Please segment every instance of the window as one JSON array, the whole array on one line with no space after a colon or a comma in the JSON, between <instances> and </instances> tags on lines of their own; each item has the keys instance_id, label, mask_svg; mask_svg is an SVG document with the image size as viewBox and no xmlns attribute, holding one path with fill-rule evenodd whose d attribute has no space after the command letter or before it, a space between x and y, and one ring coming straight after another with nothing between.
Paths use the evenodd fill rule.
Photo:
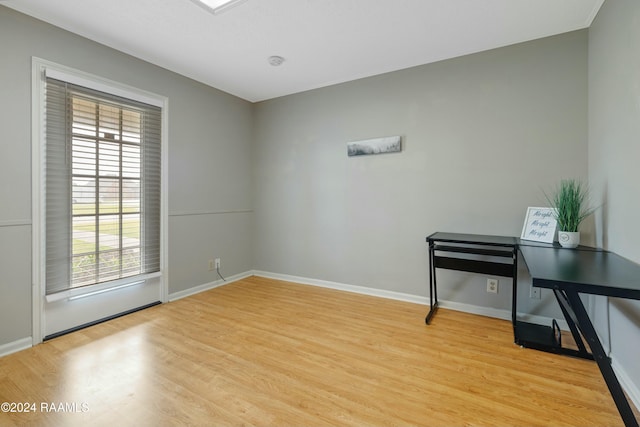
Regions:
<instances>
[{"instance_id":1,"label":"window","mask_svg":"<svg viewBox=\"0 0 640 427\"><path fill-rule=\"evenodd\" d=\"M128 278L135 281L138 276L160 271L161 108L47 77L46 82L45 218L46 240L46 295L70 289Z\"/></svg>"}]
</instances>

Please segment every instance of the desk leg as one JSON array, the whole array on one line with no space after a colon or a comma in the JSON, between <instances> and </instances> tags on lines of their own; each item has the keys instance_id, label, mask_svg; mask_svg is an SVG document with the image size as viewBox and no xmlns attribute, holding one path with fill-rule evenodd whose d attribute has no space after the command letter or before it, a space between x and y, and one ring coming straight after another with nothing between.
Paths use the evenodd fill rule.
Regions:
<instances>
[{"instance_id":1,"label":"desk leg","mask_svg":"<svg viewBox=\"0 0 640 427\"><path fill-rule=\"evenodd\" d=\"M518 252L517 247L514 247L513 252L512 259L513 263L512 282L512 325L514 333L514 343L518 343L517 328L516 329L517 322L517 292L518 282L517 278L518 266Z\"/></svg>"},{"instance_id":2,"label":"desk leg","mask_svg":"<svg viewBox=\"0 0 640 427\"><path fill-rule=\"evenodd\" d=\"M434 257L435 256L434 243L429 241L429 267L430 301L430 310L425 319L426 325L430 324L431 320L435 313L438 307L438 303L437 294Z\"/></svg>"},{"instance_id":3,"label":"desk leg","mask_svg":"<svg viewBox=\"0 0 640 427\"><path fill-rule=\"evenodd\" d=\"M555 289L553 291L569 327L575 342L578 347L578 357L591 358L591 356L586 347L576 325L578 322L575 312L571 309L571 305L568 300L565 293L559 290Z\"/></svg>"},{"instance_id":4,"label":"desk leg","mask_svg":"<svg viewBox=\"0 0 640 427\"><path fill-rule=\"evenodd\" d=\"M570 305L567 309L571 317L577 320L577 325L583 334L589 345L592 353L598 365L611 394L626 427L638 427L638 423L623 391L611 366L611 362L609 358L605 353L594 327L589 318L585 308L579 296L578 292L573 290L565 292Z\"/></svg>"}]
</instances>

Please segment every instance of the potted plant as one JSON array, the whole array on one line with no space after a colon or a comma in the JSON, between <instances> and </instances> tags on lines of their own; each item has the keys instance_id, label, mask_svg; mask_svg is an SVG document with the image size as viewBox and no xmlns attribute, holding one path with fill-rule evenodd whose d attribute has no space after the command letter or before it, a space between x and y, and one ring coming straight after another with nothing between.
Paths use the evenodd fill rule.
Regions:
<instances>
[{"instance_id":1,"label":"potted plant","mask_svg":"<svg viewBox=\"0 0 640 427\"><path fill-rule=\"evenodd\" d=\"M588 188L581 182L575 179L566 179L561 181L555 192L551 196L545 195L552 208L554 208L554 215L557 221L558 231L558 241L563 247L574 248L578 246L580 242L580 235L578 228L581 222L592 213L596 209L587 206L588 200Z\"/></svg>"}]
</instances>

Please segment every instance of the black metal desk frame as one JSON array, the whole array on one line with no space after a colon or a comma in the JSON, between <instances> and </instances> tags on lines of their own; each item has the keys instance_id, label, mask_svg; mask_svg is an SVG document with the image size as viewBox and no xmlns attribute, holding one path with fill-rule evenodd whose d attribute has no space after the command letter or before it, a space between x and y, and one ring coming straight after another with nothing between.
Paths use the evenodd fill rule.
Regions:
<instances>
[{"instance_id":1,"label":"black metal desk frame","mask_svg":"<svg viewBox=\"0 0 640 427\"><path fill-rule=\"evenodd\" d=\"M426 324L430 323L438 308L436 269L439 268L512 278L513 283L512 320L515 326L516 318L516 302L517 292L515 284L517 283L517 242L515 238L511 237L465 234L436 232L426 238L428 244L429 254L430 310L425 319ZM454 256L437 255L436 252L451 254L457 253L511 259L506 262L501 262L459 258Z\"/></svg>"},{"instance_id":2,"label":"black metal desk frame","mask_svg":"<svg viewBox=\"0 0 640 427\"><path fill-rule=\"evenodd\" d=\"M581 293L640 300L640 266L613 253L601 250L567 250L551 245L526 243L512 237L490 236L437 232L427 237L429 252L430 310L424 321L429 324L438 307L435 268L448 269L513 278L512 322L514 329L514 342L524 347L577 357L595 360L626 427L638 427L638 423L607 356L579 295ZM517 320L517 254L520 250L532 278L532 286L552 289L579 350L563 348L555 319L551 327L531 324ZM504 257L512 256L512 264L477 260L472 260L440 255L435 253L458 253ZM586 340L591 351L589 352L582 337Z\"/></svg>"}]
</instances>

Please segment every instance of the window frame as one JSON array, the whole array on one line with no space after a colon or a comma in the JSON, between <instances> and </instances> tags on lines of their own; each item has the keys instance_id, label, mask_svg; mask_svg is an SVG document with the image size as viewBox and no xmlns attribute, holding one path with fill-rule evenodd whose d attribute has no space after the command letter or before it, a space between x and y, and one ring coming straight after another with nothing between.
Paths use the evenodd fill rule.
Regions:
<instances>
[{"instance_id":1,"label":"window frame","mask_svg":"<svg viewBox=\"0 0 640 427\"><path fill-rule=\"evenodd\" d=\"M168 295L167 269L168 263L168 193L167 188L168 154L168 98L163 96L32 56L32 106L31 110L32 182L32 283L33 345L42 342L44 327L44 304L66 299L69 300L121 288L131 282L133 278L142 280L159 278L160 282L160 302L166 302ZM46 270L45 247L46 243L45 186L45 143L46 127L45 102L46 76L95 90L159 107L161 111L161 141L160 190L161 194L160 223L160 272L127 277L104 283L70 289L46 296Z\"/></svg>"}]
</instances>

